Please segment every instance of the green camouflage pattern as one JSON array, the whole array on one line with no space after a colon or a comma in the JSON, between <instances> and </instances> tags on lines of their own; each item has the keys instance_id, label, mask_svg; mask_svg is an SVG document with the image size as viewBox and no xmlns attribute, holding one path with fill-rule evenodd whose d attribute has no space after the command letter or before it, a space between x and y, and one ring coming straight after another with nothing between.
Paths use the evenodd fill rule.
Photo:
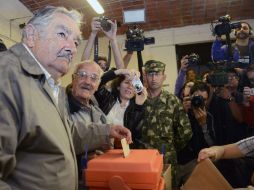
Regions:
<instances>
[{"instance_id":1,"label":"green camouflage pattern","mask_svg":"<svg viewBox=\"0 0 254 190\"><path fill-rule=\"evenodd\" d=\"M144 67L145 68L145 72L147 73L151 72L155 72L164 71L165 69L165 64L159 61L151 60L149 61L147 61Z\"/></svg>"},{"instance_id":2,"label":"green camouflage pattern","mask_svg":"<svg viewBox=\"0 0 254 190\"><path fill-rule=\"evenodd\" d=\"M164 148L164 163L170 163L172 167L172 183L174 188L176 185L176 177L177 157L176 152L184 148L192 137L192 131L190 123L187 115L184 110L182 105L178 98L172 94L166 91L162 91L161 96L146 100L145 105L146 109L145 116L142 123L142 135L140 148L154 148L160 151Z\"/></svg>"}]
</instances>

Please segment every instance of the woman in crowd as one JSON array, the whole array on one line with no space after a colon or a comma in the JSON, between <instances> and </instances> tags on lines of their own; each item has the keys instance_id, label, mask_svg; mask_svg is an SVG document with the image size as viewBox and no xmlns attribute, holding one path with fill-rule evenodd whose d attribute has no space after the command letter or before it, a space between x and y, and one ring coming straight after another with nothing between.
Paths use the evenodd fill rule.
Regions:
<instances>
[{"instance_id":1,"label":"woman in crowd","mask_svg":"<svg viewBox=\"0 0 254 190\"><path fill-rule=\"evenodd\" d=\"M138 76L137 72L132 71L127 69L119 69L117 70L111 70L105 73L102 78L99 88L95 94L96 99L102 111L106 114L108 118L112 123L117 124L121 124L130 129L132 133L132 137L133 141L132 148L135 148L141 135L141 129L137 128L144 115L144 103L147 97L147 92L145 86L140 94L136 93L132 84L132 79ZM114 79L111 85L111 89L110 90L105 87L105 84L109 81Z\"/></svg>"}]
</instances>

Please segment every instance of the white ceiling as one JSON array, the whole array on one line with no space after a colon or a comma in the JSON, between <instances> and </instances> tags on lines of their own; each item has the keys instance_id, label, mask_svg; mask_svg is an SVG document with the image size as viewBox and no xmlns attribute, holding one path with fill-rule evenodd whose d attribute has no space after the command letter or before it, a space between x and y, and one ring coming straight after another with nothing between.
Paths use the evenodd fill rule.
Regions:
<instances>
[{"instance_id":1,"label":"white ceiling","mask_svg":"<svg viewBox=\"0 0 254 190\"><path fill-rule=\"evenodd\" d=\"M30 11L18 0L0 0L0 5L1 3L0 10L0 17L5 19L8 20L14 19L13 23L14 22L21 24L25 22L33 15L31 11Z\"/></svg>"}]
</instances>

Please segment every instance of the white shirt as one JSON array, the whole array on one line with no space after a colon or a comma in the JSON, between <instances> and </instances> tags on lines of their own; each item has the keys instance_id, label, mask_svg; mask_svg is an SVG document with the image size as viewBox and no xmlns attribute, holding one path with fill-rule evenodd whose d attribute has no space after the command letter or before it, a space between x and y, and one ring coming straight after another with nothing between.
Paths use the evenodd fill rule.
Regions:
<instances>
[{"instance_id":1,"label":"white shirt","mask_svg":"<svg viewBox=\"0 0 254 190\"><path fill-rule=\"evenodd\" d=\"M124 106L122 105L121 104L117 98L117 100L116 102L108 114L107 117L111 123L120 125L124 125L124 114L129 104L129 100Z\"/></svg>"},{"instance_id":2,"label":"white shirt","mask_svg":"<svg viewBox=\"0 0 254 190\"><path fill-rule=\"evenodd\" d=\"M26 45L26 44L23 43L23 45L29 53L34 59L36 62L40 67L45 75L47 81L52 90L54 98L55 98L56 102L57 104L58 102L58 97L59 91L60 81L55 82L55 81L51 76L49 72L44 68L36 58L31 51Z\"/></svg>"}]
</instances>

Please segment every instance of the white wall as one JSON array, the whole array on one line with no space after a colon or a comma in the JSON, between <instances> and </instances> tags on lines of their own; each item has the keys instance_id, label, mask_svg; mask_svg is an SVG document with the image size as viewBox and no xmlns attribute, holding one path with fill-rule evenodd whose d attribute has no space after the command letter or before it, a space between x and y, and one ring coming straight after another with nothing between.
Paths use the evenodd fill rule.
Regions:
<instances>
[{"instance_id":1,"label":"white wall","mask_svg":"<svg viewBox=\"0 0 254 190\"><path fill-rule=\"evenodd\" d=\"M167 29L145 32L145 37L155 37L155 45L147 45L142 53L143 60L144 64L147 60L152 59L158 60L166 63L166 69L165 73L167 74L167 78L165 82L166 86L166 89L173 93L175 82L177 75L177 68L175 46L177 44L190 44L203 42L212 41L214 37L211 34L210 28L210 24L205 24L201 25L197 25L175 28ZM108 50L107 47L108 43L105 38L99 38L99 54L107 55ZM125 42L125 35L120 35L122 36L118 36L119 47L120 47L122 51L122 56L126 53L123 51ZM133 68L138 69L137 56L134 54L129 64L129 68ZM87 41L84 41L79 49L79 52L75 60L75 64L79 61L83 50L84 50L84 45ZM71 82L71 72L66 76L65 76L62 82L63 86ZM254 19L249 20L244 20L250 23L250 25L254 27ZM114 65L113 56L112 57L112 65Z\"/></svg>"},{"instance_id":2,"label":"white wall","mask_svg":"<svg viewBox=\"0 0 254 190\"><path fill-rule=\"evenodd\" d=\"M15 23L15 22L11 24L10 22L11 21L1 17L0 20L0 37L8 48L15 44L15 43L20 41L21 37L21 32L19 28L17 23Z\"/></svg>"}]
</instances>

